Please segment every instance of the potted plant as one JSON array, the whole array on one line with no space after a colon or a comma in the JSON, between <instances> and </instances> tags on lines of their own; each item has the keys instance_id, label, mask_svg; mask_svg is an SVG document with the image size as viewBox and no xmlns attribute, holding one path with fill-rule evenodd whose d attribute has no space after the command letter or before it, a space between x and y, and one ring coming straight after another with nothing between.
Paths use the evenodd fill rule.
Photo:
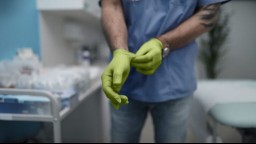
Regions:
<instances>
[{"instance_id":1,"label":"potted plant","mask_svg":"<svg viewBox=\"0 0 256 144\"><path fill-rule=\"evenodd\" d=\"M220 11L220 15L217 20L215 27L203 37L200 41L201 49L200 48L199 58L203 64L206 75L207 78L212 79L216 79L220 73L221 69L219 65L221 61L220 61L223 57L226 54L227 50L225 46L230 30L229 25L229 21L230 15L222 11Z\"/></svg>"}]
</instances>

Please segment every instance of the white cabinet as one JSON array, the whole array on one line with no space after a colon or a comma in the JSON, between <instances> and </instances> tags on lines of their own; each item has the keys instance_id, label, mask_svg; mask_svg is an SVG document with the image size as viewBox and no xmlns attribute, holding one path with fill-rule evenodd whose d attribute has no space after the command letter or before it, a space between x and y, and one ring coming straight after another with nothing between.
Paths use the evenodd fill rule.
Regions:
<instances>
[{"instance_id":1,"label":"white cabinet","mask_svg":"<svg viewBox=\"0 0 256 144\"><path fill-rule=\"evenodd\" d=\"M57 13L59 12L67 14L69 16L71 15L68 13L77 13L75 14L80 13L80 15L85 14L89 14L94 17L98 19L100 18L100 8L98 2L100 1L96 0L37 0L37 7L39 11L48 11Z\"/></svg>"}]
</instances>

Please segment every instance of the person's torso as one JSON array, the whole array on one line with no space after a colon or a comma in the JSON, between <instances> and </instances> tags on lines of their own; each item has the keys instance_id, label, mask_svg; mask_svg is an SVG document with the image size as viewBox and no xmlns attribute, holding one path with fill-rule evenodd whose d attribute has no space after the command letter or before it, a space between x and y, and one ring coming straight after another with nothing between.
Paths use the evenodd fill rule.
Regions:
<instances>
[{"instance_id":1,"label":"person's torso","mask_svg":"<svg viewBox=\"0 0 256 144\"><path fill-rule=\"evenodd\" d=\"M137 100L149 102L158 102L167 100L180 98L191 94L196 89L196 85L194 73L194 64L197 53L197 46L194 41L174 51L168 56L164 58L161 65L156 72L156 73L150 76L146 76L138 73L133 67L130 74L130 75L121 92L129 97ZM125 18L128 30L128 43L129 51L136 53L142 44L152 38L161 35L174 29L193 15L197 5L197 0L122 0Z\"/></svg>"}]
</instances>

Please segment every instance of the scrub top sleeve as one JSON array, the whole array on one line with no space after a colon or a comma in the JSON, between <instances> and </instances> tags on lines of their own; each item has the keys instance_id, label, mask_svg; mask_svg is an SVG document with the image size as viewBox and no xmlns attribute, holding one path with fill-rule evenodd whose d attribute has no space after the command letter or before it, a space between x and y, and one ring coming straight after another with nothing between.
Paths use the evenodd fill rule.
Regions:
<instances>
[{"instance_id":1,"label":"scrub top sleeve","mask_svg":"<svg viewBox=\"0 0 256 144\"><path fill-rule=\"evenodd\" d=\"M198 0L198 7L207 6L208 5L220 3L223 4L228 2L232 0Z\"/></svg>"}]
</instances>

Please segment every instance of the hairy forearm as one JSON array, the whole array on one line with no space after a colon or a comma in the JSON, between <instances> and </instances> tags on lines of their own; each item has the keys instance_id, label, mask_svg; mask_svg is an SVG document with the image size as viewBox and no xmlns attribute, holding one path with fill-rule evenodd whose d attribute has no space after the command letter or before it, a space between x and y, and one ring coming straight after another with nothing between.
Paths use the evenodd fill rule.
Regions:
<instances>
[{"instance_id":1,"label":"hairy forearm","mask_svg":"<svg viewBox=\"0 0 256 144\"><path fill-rule=\"evenodd\" d=\"M158 37L160 40L166 42L164 43L169 43L172 49L173 50L182 47L191 42L204 33L210 31L213 27L217 19L217 14L219 10L220 5L218 4L214 4L216 5L212 5L204 7L197 12L196 14L186 21L184 22L175 29L174 29L167 33Z\"/></svg>"},{"instance_id":2,"label":"hairy forearm","mask_svg":"<svg viewBox=\"0 0 256 144\"><path fill-rule=\"evenodd\" d=\"M125 23L123 11L122 6L120 0L103 0L102 3L102 24L104 31L106 37L112 51L116 50L117 49L124 49L128 50L127 37L127 28Z\"/></svg>"}]
</instances>

